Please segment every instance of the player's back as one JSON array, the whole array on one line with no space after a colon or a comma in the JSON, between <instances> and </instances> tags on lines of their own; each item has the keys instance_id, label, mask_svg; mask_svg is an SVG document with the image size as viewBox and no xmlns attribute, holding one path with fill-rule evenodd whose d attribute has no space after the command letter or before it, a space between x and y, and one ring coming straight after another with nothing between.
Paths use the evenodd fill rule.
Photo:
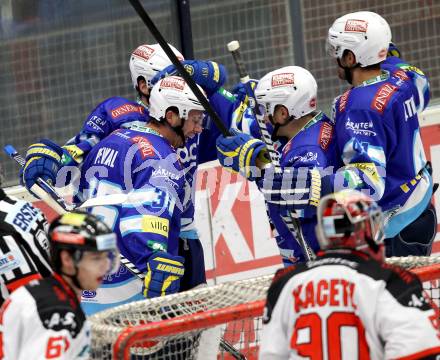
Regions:
<instances>
[{"instance_id":1,"label":"player's back","mask_svg":"<svg viewBox=\"0 0 440 360\"><path fill-rule=\"evenodd\" d=\"M366 82L347 91L336 100L335 107L335 116L338 147L345 165L352 164L366 174L374 191L371 195L375 197L382 209L394 214L393 223L389 223L386 230L388 237L392 237L424 211L428 204L432 193L432 179L426 167L426 159L421 139L417 113L417 109L420 104L418 93L409 78L401 71L398 76L390 76L389 72L385 72L379 77ZM395 215L395 210L399 210L400 214Z\"/></svg>"},{"instance_id":2,"label":"player's back","mask_svg":"<svg viewBox=\"0 0 440 360\"><path fill-rule=\"evenodd\" d=\"M160 250L177 256L178 246L178 236L180 229L180 217L182 208L184 176L175 152L166 139L150 128L144 127L143 131L124 129L117 130L96 145L88 155L82 168L80 187L83 199L117 193L130 193L129 197L125 203L112 206L95 207L92 212L102 217L118 236L118 247L121 253L125 257L142 273L146 273L147 262L151 252ZM142 299L142 282L122 264L117 273L107 276L96 292L84 292L82 301L87 315L123 303Z\"/></svg>"},{"instance_id":3,"label":"player's back","mask_svg":"<svg viewBox=\"0 0 440 360\"><path fill-rule=\"evenodd\" d=\"M399 358L416 354L423 351L436 353L440 352L438 332L430 318L437 315L423 294L420 281L413 275L401 269L391 268L372 259L364 253L340 250L336 252L329 252L313 261L283 270L277 274L269 291L260 355L260 359L297 359L309 356L324 359L350 359L354 358L369 359Z\"/></svg>"}]
</instances>

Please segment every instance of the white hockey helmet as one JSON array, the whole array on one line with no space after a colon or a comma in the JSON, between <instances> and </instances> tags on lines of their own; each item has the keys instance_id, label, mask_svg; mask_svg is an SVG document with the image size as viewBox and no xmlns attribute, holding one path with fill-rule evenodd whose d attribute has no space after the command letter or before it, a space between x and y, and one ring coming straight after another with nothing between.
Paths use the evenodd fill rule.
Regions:
<instances>
[{"instance_id":1,"label":"white hockey helmet","mask_svg":"<svg viewBox=\"0 0 440 360\"><path fill-rule=\"evenodd\" d=\"M183 78L176 76L169 76L162 79L157 83L153 87L150 94L150 107L149 112L152 117L159 121L164 118L168 108L175 107L178 109L180 117L186 120L190 110L199 110L204 111L203 107L188 85ZM197 85L202 93L206 96L205 93L201 87Z\"/></svg>"},{"instance_id":2,"label":"white hockey helmet","mask_svg":"<svg viewBox=\"0 0 440 360\"><path fill-rule=\"evenodd\" d=\"M338 18L329 29L328 34L326 48L330 56L340 59L343 55L345 50L352 51L361 67L377 64L385 60L390 42L392 37L389 25L385 19L376 13L367 11L362 11L351 13Z\"/></svg>"},{"instance_id":3,"label":"white hockey helmet","mask_svg":"<svg viewBox=\"0 0 440 360\"><path fill-rule=\"evenodd\" d=\"M288 109L289 115L295 118L299 118L308 114L316 110L317 86L316 80L308 70L298 66L287 66L268 73L260 79L255 90L255 95L258 103L264 106L265 110L268 115L273 115L276 105L283 105Z\"/></svg>"},{"instance_id":4,"label":"white hockey helmet","mask_svg":"<svg viewBox=\"0 0 440 360\"><path fill-rule=\"evenodd\" d=\"M129 65L132 81L134 88L137 88L137 82L139 77L143 77L147 83L148 86L151 87L151 80L156 74L167 66L173 64L159 44L149 45L145 44L137 47L132 53L130 57ZM184 60L183 55L175 48L172 45L168 44L174 53L180 61Z\"/></svg>"}]
</instances>

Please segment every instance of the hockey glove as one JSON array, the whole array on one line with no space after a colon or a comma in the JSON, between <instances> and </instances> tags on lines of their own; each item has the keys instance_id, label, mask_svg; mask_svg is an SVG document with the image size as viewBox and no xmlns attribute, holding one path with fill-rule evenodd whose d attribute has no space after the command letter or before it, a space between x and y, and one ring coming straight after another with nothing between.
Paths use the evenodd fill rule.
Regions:
<instances>
[{"instance_id":1,"label":"hockey glove","mask_svg":"<svg viewBox=\"0 0 440 360\"><path fill-rule=\"evenodd\" d=\"M285 169L280 173L275 172L273 167L265 169L264 176L257 180L257 184L265 199L269 203L279 208L279 211L294 211L307 217L316 213L316 209L319 203L320 198L331 191L330 183L326 177L321 178L320 172L316 169L310 169L306 167L300 168L291 168Z\"/></svg>"},{"instance_id":2,"label":"hockey glove","mask_svg":"<svg viewBox=\"0 0 440 360\"><path fill-rule=\"evenodd\" d=\"M235 130L231 130L232 136L225 137L222 135L218 137L216 143L217 151L217 155L221 165L230 171L239 173L243 176L250 180L254 180L260 176L261 172L257 166L257 158L264 164L269 162L266 155L267 153L267 149L264 143L260 140L256 139L249 135Z\"/></svg>"},{"instance_id":3,"label":"hockey glove","mask_svg":"<svg viewBox=\"0 0 440 360\"><path fill-rule=\"evenodd\" d=\"M53 184L55 183L57 173L61 165L61 160L63 153L63 149L53 142L47 139L43 139L39 141L41 142L30 145L27 151L25 160L26 162L22 172L22 183L30 192L30 188L36 183L38 177Z\"/></svg>"},{"instance_id":4,"label":"hockey glove","mask_svg":"<svg viewBox=\"0 0 440 360\"><path fill-rule=\"evenodd\" d=\"M395 57L401 58L401 53L400 51L395 44L391 42L389 45L387 56L388 57L394 56Z\"/></svg>"},{"instance_id":5,"label":"hockey glove","mask_svg":"<svg viewBox=\"0 0 440 360\"><path fill-rule=\"evenodd\" d=\"M184 273L184 258L180 256L174 256L164 252L160 251L152 254L147 262L147 273L145 277L143 291L144 297L149 298L157 297L177 293L180 287L180 280Z\"/></svg>"},{"instance_id":6,"label":"hockey glove","mask_svg":"<svg viewBox=\"0 0 440 360\"><path fill-rule=\"evenodd\" d=\"M85 155L83 150L81 148L76 145L65 145L62 147L63 151L62 164L65 165L69 165L76 166L82 163L83 159Z\"/></svg>"},{"instance_id":7,"label":"hockey glove","mask_svg":"<svg viewBox=\"0 0 440 360\"><path fill-rule=\"evenodd\" d=\"M183 66L196 83L204 89L209 96L215 93L227 80L227 72L224 66L215 62L210 61L192 60L182 61ZM174 65L170 65L155 75L151 81L152 84L154 84L164 77L172 75L179 75Z\"/></svg>"},{"instance_id":8,"label":"hockey glove","mask_svg":"<svg viewBox=\"0 0 440 360\"><path fill-rule=\"evenodd\" d=\"M254 91L258 83L258 80L252 79L249 80L249 81L244 84L243 83L239 83L234 86L231 91L231 92L236 98L238 100L253 108L256 107L254 106L256 105L249 102L255 101L255 96Z\"/></svg>"}]
</instances>

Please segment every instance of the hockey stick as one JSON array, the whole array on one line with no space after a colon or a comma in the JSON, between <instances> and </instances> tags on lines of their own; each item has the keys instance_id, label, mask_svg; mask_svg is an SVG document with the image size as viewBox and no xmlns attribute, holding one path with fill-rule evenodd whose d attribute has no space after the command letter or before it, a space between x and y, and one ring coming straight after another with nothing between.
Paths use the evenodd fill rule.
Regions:
<instances>
[{"instance_id":1,"label":"hockey stick","mask_svg":"<svg viewBox=\"0 0 440 360\"><path fill-rule=\"evenodd\" d=\"M268 151L270 159L274 167L276 173L281 173L282 171L279 160L279 154L274 148L272 139L269 133L262 117L257 115L258 109L258 105L255 97L253 94L252 89L249 88L247 96L254 101L254 107L250 106L256 119L264 142ZM312 260L315 256L314 252L308 245L303 236L299 220L291 214L288 216L284 216L282 217L286 225L294 235L302 249L304 254L308 261ZM228 43L227 47L232 56L240 77L240 81L244 84L248 82L250 78L244 63L241 58L239 42L235 40Z\"/></svg>"},{"instance_id":2,"label":"hockey stick","mask_svg":"<svg viewBox=\"0 0 440 360\"><path fill-rule=\"evenodd\" d=\"M220 118L211 106L194 81L185 69L159 31L143 7L138 0L129 0L129 1L137 13L159 44L178 71L179 75L184 79L206 111L224 136L230 136L229 130L228 130Z\"/></svg>"},{"instance_id":3,"label":"hockey stick","mask_svg":"<svg viewBox=\"0 0 440 360\"><path fill-rule=\"evenodd\" d=\"M54 210L59 214L63 214L74 210L79 209L97 206L115 205L125 203L129 198L129 194L113 194L89 199L77 205L66 202L62 196L60 196L54 187L41 178L37 178L36 183L30 188L39 198L45 202ZM18 163L23 168L25 164L25 160L12 145L6 145L4 148L5 153Z\"/></svg>"}]
</instances>

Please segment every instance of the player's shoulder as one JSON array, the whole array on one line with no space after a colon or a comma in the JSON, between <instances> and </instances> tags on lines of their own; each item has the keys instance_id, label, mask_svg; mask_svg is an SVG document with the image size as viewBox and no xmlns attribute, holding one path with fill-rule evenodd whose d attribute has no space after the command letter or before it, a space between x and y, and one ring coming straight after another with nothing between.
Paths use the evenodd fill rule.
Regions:
<instances>
[{"instance_id":1,"label":"player's shoulder","mask_svg":"<svg viewBox=\"0 0 440 360\"><path fill-rule=\"evenodd\" d=\"M407 80L409 74L414 73L421 76L425 76L424 72L421 69L414 65L410 64L404 60L398 57L391 56L387 58L384 62L381 63L381 68L389 71L393 74L404 72L403 79ZM400 74L396 75L400 77Z\"/></svg>"},{"instance_id":2,"label":"player's shoulder","mask_svg":"<svg viewBox=\"0 0 440 360\"><path fill-rule=\"evenodd\" d=\"M64 329L68 330L74 338L80 332L86 320L85 314L82 310L78 300L75 298L76 296L71 289L62 284L52 276L40 280L32 282L25 286L25 290L30 294L35 304L37 313L42 325L46 328L56 331Z\"/></svg>"},{"instance_id":3,"label":"player's shoulder","mask_svg":"<svg viewBox=\"0 0 440 360\"><path fill-rule=\"evenodd\" d=\"M303 129L283 147L282 151L284 159L292 159L299 155L303 156L311 152L310 159L305 159L307 163L316 159L316 151L321 151L325 152L329 149L331 144L335 137L335 131L333 122L330 120L324 112L318 112L313 119L311 119L309 123L305 125Z\"/></svg>"},{"instance_id":4,"label":"player's shoulder","mask_svg":"<svg viewBox=\"0 0 440 360\"><path fill-rule=\"evenodd\" d=\"M115 96L106 99L99 104L97 108L102 108L111 118L116 119L126 116L135 115L140 117L144 116L148 116L148 112L146 108L140 104L122 97Z\"/></svg>"},{"instance_id":5,"label":"player's shoulder","mask_svg":"<svg viewBox=\"0 0 440 360\"><path fill-rule=\"evenodd\" d=\"M386 70L382 75L380 79L372 79L359 86L349 89L336 99L333 110L336 117L348 117L354 114L366 116L372 119L376 118L380 118L393 109L396 104L400 104L403 98L407 97L409 92L412 92L411 83L407 81L407 77L403 71L398 71L395 75Z\"/></svg>"}]
</instances>

